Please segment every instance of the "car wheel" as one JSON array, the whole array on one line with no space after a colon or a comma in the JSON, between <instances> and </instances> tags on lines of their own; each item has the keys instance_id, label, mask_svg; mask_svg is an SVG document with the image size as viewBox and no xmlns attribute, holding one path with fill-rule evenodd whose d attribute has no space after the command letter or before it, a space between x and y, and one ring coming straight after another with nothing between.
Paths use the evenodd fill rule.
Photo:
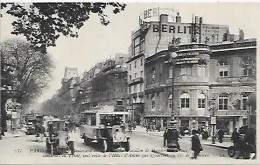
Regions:
<instances>
[{"instance_id":1,"label":"car wheel","mask_svg":"<svg viewBox=\"0 0 260 165\"><path fill-rule=\"evenodd\" d=\"M235 148L234 146L230 146L228 149L228 154L230 157L234 157L236 153Z\"/></svg>"}]
</instances>

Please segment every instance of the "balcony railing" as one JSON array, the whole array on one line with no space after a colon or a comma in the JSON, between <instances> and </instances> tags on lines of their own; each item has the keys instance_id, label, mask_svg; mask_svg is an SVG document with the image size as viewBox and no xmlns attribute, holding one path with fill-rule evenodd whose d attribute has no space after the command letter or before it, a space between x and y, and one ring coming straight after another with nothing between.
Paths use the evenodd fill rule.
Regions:
<instances>
[{"instance_id":1,"label":"balcony railing","mask_svg":"<svg viewBox=\"0 0 260 165\"><path fill-rule=\"evenodd\" d=\"M248 113L248 111L246 110L218 110L217 112L217 116L240 116L247 117Z\"/></svg>"},{"instance_id":2,"label":"balcony railing","mask_svg":"<svg viewBox=\"0 0 260 165\"><path fill-rule=\"evenodd\" d=\"M232 83L237 82L256 82L256 79L255 79L251 77L218 77L217 80L217 82L226 83L230 83L234 82Z\"/></svg>"},{"instance_id":3,"label":"balcony railing","mask_svg":"<svg viewBox=\"0 0 260 165\"><path fill-rule=\"evenodd\" d=\"M211 50L219 50L228 49L241 48L246 47L244 48L249 47L256 47L256 41L250 41L250 42L234 43L223 44L217 45L212 45L210 46Z\"/></svg>"},{"instance_id":4,"label":"balcony railing","mask_svg":"<svg viewBox=\"0 0 260 165\"><path fill-rule=\"evenodd\" d=\"M129 85L133 85L138 83L142 83L143 81L143 77L140 77L136 78L132 80L130 80Z\"/></svg>"}]
</instances>

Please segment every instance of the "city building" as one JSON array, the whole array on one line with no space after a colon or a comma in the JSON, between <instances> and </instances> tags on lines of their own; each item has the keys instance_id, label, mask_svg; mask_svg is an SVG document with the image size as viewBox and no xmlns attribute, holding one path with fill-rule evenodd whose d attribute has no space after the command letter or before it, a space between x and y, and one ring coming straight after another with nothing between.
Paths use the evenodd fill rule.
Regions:
<instances>
[{"instance_id":1,"label":"city building","mask_svg":"<svg viewBox=\"0 0 260 165\"><path fill-rule=\"evenodd\" d=\"M157 53L168 49L168 44L174 42L187 43L191 43L195 41L199 43L205 43L212 44L221 42L232 39L234 40L237 36L235 35L229 34L229 25L204 24L202 17L197 16L193 17L191 23L182 23L181 17L179 13L169 9L159 8L154 8L152 9L147 9L140 15L139 19L140 27L136 30L132 32L131 39L131 44L129 48L129 60L127 61L128 69L128 90L130 110L131 108L135 117L131 120L136 120L138 123L143 120L145 116L144 93L146 80L144 64L147 59L151 56L157 56Z\"/></svg>"},{"instance_id":2,"label":"city building","mask_svg":"<svg viewBox=\"0 0 260 165\"><path fill-rule=\"evenodd\" d=\"M232 132L233 128L237 128L243 125L247 125L248 123L249 107L247 103L249 97L256 89L256 39L248 39L229 43L215 44L210 46L212 53L210 61L210 97L208 98L213 98L217 100L216 108L217 110L217 128L223 128L228 132Z\"/></svg>"},{"instance_id":3,"label":"city building","mask_svg":"<svg viewBox=\"0 0 260 165\"><path fill-rule=\"evenodd\" d=\"M216 129L223 128L227 133L231 133L233 129L248 124L249 112L251 112L248 105L248 98L256 89L256 39L248 39L246 40L240 40L233 42L226 42L209 45L200 43L180 44L170 44L168 51L162 51L152 56L146 58L145 67L145 97L144 101L145 105L145 123L153 122L165 127L167 122L173 115L181 127L192 129L199 129L202 127L207 127L210 129L211 116L217 116ZM174 53L176 57L173 59Z\"/></svg>"},{"instance_id":4,"label":"city building","mask_svg":"<svg viewBox=\"0 0 260 165\"><path fill-rule=\"evenodd\" d=\"M128 99L127 90L127 69L126 62L129 56L126 54L117 53L113 59L107 59L106 61L98 63L88 71L85 72L79 84L80 87L76 98L76 102L80 105L79 109L82 111L89 109L93 107L107 105L116 105L120 100L125 107L127 106L127 97Z\"/></svg>"},{"instance_id":5,"label":"city building","mask_svg":"<svg viewBox=\"0 0 260 165\"><path fill-rule=\"evenodd\" d=\"M62 80L62 85L58 92L58 97L62 100L64 101L64 105L63 114L70 113L74 113L75 109L75 105L77 90L78 92L79 86L80 78L78 74L77 68L73 68L67 67L65 69L64 77Z\"/></svg>"}]
</instances>

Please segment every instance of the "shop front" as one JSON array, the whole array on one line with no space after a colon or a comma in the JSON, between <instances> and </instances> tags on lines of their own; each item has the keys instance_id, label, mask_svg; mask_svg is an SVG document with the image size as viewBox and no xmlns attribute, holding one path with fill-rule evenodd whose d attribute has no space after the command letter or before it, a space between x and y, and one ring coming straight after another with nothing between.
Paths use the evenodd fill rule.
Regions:
<instances>
[{"instance_id":1,"label":"shop front","mask_svg":"<svg viewBox=\"0 0 260 165\"><path fill-rule=\"evenodd\" d=\"M235 128L239 129L241 126L246 125L247 125L247 111L243 111L243 112L238 110L237 109L235 113L230 112L232 111L230 110L226 112L218 112L216 128L217 130L220 129L224 129L224 130L226 134L231 134Z\"/></svg>"},{"instance_id":2,"label":"shop front","mask_svg":"<svg viewBox=\"0 0 260 165\"><path fill-rule=\"evenodd\" d=\"M167 126L168 121L170 121L171 117L170 115L146 115L144 118L145 122L145 126L150 125L148 124L153 124L157 126L160 126L162 128L166 128Z\"/></svg>"}]
</instances>

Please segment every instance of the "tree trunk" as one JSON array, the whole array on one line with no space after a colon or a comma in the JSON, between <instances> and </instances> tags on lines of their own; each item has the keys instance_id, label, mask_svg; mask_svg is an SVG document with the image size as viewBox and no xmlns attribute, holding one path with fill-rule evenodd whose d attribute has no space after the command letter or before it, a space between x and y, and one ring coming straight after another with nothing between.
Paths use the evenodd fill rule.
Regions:
<instances>
[{"instance_id":1,"label":"tree trunk","mask_svg":"<svg viewBox=\"0 0 260 165\"><path fill-rule=\"evenodd\" d=\"M4 132L7 132L7 127L6 120L7 114L6 116L5 106L7 99L4 95L5 94L1 94L2 98L1 96L1 124L2 130L1 134L4 135Z\"/></svg>"}]
</instances>

